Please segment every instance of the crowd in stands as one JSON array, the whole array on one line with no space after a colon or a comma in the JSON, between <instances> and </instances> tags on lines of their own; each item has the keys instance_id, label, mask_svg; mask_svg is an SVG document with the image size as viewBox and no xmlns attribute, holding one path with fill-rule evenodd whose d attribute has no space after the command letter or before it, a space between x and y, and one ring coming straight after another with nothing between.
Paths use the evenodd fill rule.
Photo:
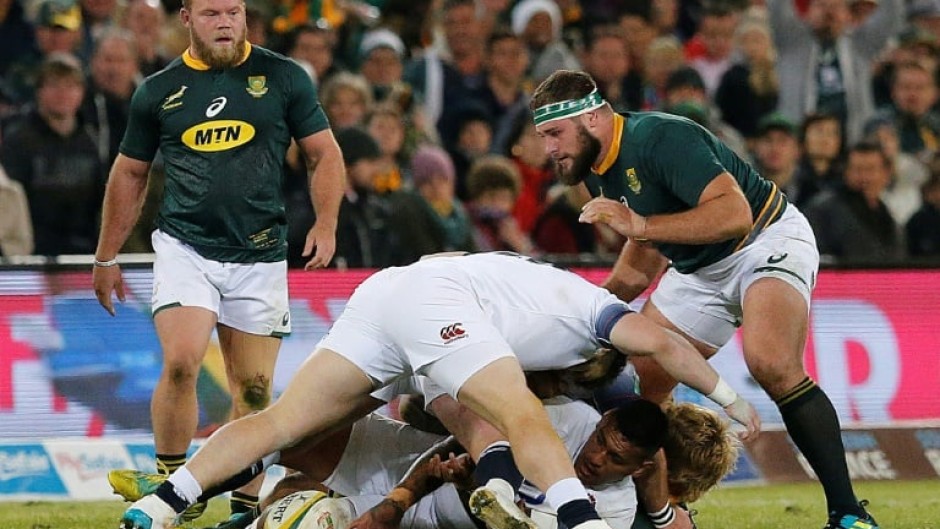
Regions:
<instances>
[{"instance_id":1,"label":"crowd in stands","mask_svg":"<svg viewBox=\"0 0 940 529\"><path fill-rule=\"evenodd\" d=\"M341 209L334 266L354 268L404 265L427 253L457 250L508 250L530 255L616 255L624 241L611 231L577 222L587 191L559 185L533 125L527 99L536 85L556 69L583 69L594 77L604 98L618 111L657 110L683 115L708 128L780 188L811 220L824 262L896 264L940 256L940 73L940 0L247 0L250 41L298 60L313 79L346 161L348 185ZM0 256L91 254L95 249L104 186L126 126L130 99L137 84L179 56L189 41L177 18L178 0L0 0ZM285 162L290 263L300 266L304 237L314 218L302 156L291 148ZM144 215L123 251L150 252L149 235L163 189L159 158L151 177Z\"/></svg>"}]
</instances>

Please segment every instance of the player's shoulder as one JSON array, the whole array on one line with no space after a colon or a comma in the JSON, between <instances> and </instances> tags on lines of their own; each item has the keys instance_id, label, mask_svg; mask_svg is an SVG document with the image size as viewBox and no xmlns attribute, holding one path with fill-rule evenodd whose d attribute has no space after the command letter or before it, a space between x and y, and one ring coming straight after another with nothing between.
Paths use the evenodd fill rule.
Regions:
<instances>
[{"instance_id":1,"label":"player's shoulder","mask_svg":"<svg viewBox=\"0 0 940 529\"><path fill-rule=\"evenodd\" d=\"M251 60L262 67L277 71L282 70L286 71L297 70L302 70L302 68L295 60L275 51L256 45L252 45L252 55Z\"/></svg>"},{"instance_id":2,"label":"player's shoulder","mask_svg":"<svg viewBox=\"0 0 940 529\"><path fill-rule=\"evenodd\" d=\"M186 68L181 58L178 57L173 60L164 68L146 77L137 87L138 96L148 96L152 98L157 98L164 94L165 92L174 88L179 89L181 85L184 71Z\"/></svg>"}]
</instances>

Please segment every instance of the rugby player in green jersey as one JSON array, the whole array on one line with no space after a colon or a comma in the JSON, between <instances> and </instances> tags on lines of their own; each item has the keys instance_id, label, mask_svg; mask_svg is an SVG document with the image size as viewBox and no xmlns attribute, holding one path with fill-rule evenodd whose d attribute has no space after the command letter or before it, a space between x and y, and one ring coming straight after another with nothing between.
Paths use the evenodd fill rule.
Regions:
<instances>
[{"instance_id":1,"label":"rugby player in green jersey","mask_svg":"<svg viewBox=\"0 0 940 529\"><path fill-rule=\"evenodd\" d=\"M146 192L150 165L159 151L166 172L165 193L152 237L155 254L152 310L163 353L163 369L152 398L151 409L158 468L168 474L183 464L197 425L196 379L213 331L217 331L233 401L231 417L242 416L266 407L271 399L273 372L282 336L290 332L287 280L287 222L282 188L284 158L293 138L307 159L310 195L318 218L306 237L303 255L311 257L305 268L326 267L334 252L337 217L345 182L343 159L318 100L312 80L296 62L246 42L246 8L243 0L184 0L179 16L190 35L190 47L163 70L145 79L133 96L127 130L110 173L94 267L94 288L100 304L113 315L112 292L123 302L125 293L117 255L137 219ZM260 480L233 497L233 511L248 507L256 499Z\"/></svg>"},{"instance_id":2,"label":"rugby player in green jersey","mask_svg":"<svg viewBox=\"0 0 940 529\"><path fill-rule=\"evenodd\" d=\"M814 235L804 216L788 202L776 185L765 179L707 130L687 119L655 112L615 113L598 92L594 80L584 72L560 70L541 83L530 102L535 124L562 182L571 185L584 184L595 198L584 206L579 220L586 223L604 223L628 239L605 286L625 301L632 301L659 277L659 283L641 312L690 340L704 356L710 357L741 328L744 357L750 372L777 405L792 439L808 460L822 484L828 504L828 528L872 529L879 527L856 498L848 473L837 414L829 398L808 375L803 365L810 301L819 261ZM645 397L661 402L668 398L676 382L656 365L642 358L634 360Z\"/></svg>"}]
</instances>

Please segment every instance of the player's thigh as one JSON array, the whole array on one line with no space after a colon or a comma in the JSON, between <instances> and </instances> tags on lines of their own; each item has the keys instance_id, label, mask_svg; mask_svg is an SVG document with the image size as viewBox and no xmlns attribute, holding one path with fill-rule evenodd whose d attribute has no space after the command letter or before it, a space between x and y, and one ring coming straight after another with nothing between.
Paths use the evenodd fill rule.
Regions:
<instances>
[{"instance_id":1,"label":"player's thigh","mask_svg":"<svg viewBox=\"0 0 940 529\"><path fill-rule=\"evenodd\" d=\"M465 406L504 433L520 418L531 416L540 406L540 402L527 388L524 375L515 357L508 356L494 360L481 368L468 377L458 390L456 397L458 402ZM428 376L434 380L435 373L432 369Z\"/></svg>"},{"instance_id":2,"label":"player's thigh","mask_svg":"<svg viewBox=\"0 0 940 529\"><path fill-rule=\"evenodd\" d=\"M287 429L290 437L297 440L309 436L312 442L319 442L333 428L347 423L375 406L369 394L373 389L373 382L360 368L336 352L320 348L303 362L278 399L265 412L275 422Z\"/></svg>"},{"instance_id":3,"label":"player's thigh","mask_svg":"<svg viewBox=\"0 0 940 529\"><path fill-rule=\"evenodd\" d=\"M202 307L184 306L176 306L162 310L154 315L154 325L161 344L164 365L166 369L175 370L194 371L199 369L206 352L216 321L216 314Z\"/></svg>"},{"instance_id":4,"label":"player's thigh","mask_svg":"<svg viewBox=\"0 0 940 529\"><path fill-rule=\"evenodd\" d=\"M270 262L228 264L219 275L217 282L221 298L219 312L219 323L247 333L265 336L283 337L291 332L291 323L289 309L286 261Z\"/></svg>"}]
</instances>

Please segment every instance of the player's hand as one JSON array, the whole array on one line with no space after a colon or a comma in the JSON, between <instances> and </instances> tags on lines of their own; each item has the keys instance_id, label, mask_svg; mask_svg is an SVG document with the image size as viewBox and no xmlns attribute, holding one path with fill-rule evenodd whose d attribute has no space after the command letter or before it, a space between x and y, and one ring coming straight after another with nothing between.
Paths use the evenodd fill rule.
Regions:
<instances>
[{"instance_id":1,"label":"player's hand","mask_svg":"<svg viewBox=\"0 0 940 529\"><path fill-rule=\"evenodd\" d=\"M400 525L404 512L398 504L385 498L384 500L353 521L348 525L347 529L397 529Z\"/></svg>"},{"instance_id":2,"label":"player's hand","mask_svg":"<svg viewBox=\"0 0 940 529\"><path fill-rule=\"evenodd\" d=\"M647 219L634 211L623 203L604 197L598 197L589 201L582 207L579 222L583 223L594 224L598 223L605 224L622 236L633 238L643 238L645 233Z\"/></svg>"},{"instance_id":3,"label":"player's hand","mask_svg":"<svg viewBox=\"0 0 940 529\"><path fill-rule=\"evenodd\" d=\"M738 395L737 399L729 405L724 408L727 415L744 426L746 430L738 434L742 441L750 441L757 438L759 434L761 424L760 417L750 402Z\"/></svg>"},{"instance_id":4,"label":"player's hand","mask_svg":"<svg viewBox=\"0 0 940 529\"><path fill-rule=\"evenodd\" d=\"M113 317L115 314L111 293L115 292L119 301L123 303L126 301L125 293L121 270L119 265L115 265L106 267L98 266L93 266L93 284L96 297L103 308Z\"/></svg>"},{"instance_id":5,"label":"player's hand","mask_svg":"<svg viewBox=\"0 0 940 529\"><path fill-rule=\"evenodd\" d=\"M447 460L443 460L437 455L432 459L437 477L445 482L454 484L458 489L467 490L473 490L476 485L473 479L473 472L475 465L469 455L465 453L458 456L451 452Z\"/></svg>"},{"instance_id":6,"label":"player's hand","mask_svg":"<svg viewBox=\"0 0 940 529\"><path fill-rule=\"evenodd\" d=\"M335 232L335 227L330 227L317 222L308 232L302 254L303 257L313 257L305 264L304 270L310 270L326 267L332 259L336 247Z\"/></svg>"}]
</instances>

